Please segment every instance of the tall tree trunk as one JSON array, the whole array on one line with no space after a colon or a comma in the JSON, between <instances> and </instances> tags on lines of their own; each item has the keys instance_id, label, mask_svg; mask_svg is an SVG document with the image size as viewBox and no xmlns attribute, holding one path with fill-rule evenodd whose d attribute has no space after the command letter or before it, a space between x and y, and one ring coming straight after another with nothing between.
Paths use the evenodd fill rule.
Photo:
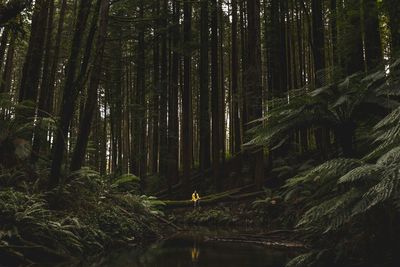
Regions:
<instances>
[{"instance_id":1,"label":"tall tree trunk","mask_svg":"<svg viewBox=\"0 0 400 267\"><path fill-rule=\"evenodd\" d=\"M108 0L101 0L99 15L99 21L98 34L96 42L96 49L94 57L93 67L91 73L89 88L88 89L84 112L80 121L79 131L71 162L71 171L79 170L83 164L90 133L94 112L97 105L97 93L100 82L102 71L102 66L105 42L106 41L109 7Z\"/></svg>"},{"instance_id":2,"label":"tall tree trunk","mask_svg":"<svg viewBox=\"0 0 400 267\"><path fill-rule=\"evenodd\" d=\"M253 121L262 117L262 79L261 58L260 13L260 4L259 0L247 0L248 22L248 61L246 94L248 106L248 115L247 122ZM254 167L254 180L257 187L261 188L264 181L264 168L263 161L264 155L262 146L255 149L254 154L255 158Z\"/></svg>"},{"instance_id":3,"label":"tall tree trunk","mask_svg":"<svg viewBox=\"0 0 400 267\"><path fill-rule=\"evenodd\" d=\"M319 88L325 84L325 78L326 76L324 71L325 67L324 40L324 34L323 13L322 2L317 0L312 0L312 48L314 67L314 83L315 88ZM323 128L316 128L315 131L315 138L317 147L321 152L325 159L327 152L327 141L324 133L327 130Z\"/></svg>"},{"instance_id":4,"label":"tall tree trunk","mask_svg":"<svg viewBox=\"0 0 400 267\"><path fill-rule=\"evenodd\" d=\"M330 0L330 10L331 14L330 18L331 24L332 37L331 35L332 49L332 63L334 66L335 67L337 66L339 62L338 59L338 54L337 49L338 43L337 34L338 36L337 21L337 1L335 0Z\"/></svg>"},{"instance_id":5,"label":"tall tree trunk","mask_svg":"<svg viewBox=\"0 0 400 267\"><path fill-rule=\"evenodd\" d=\"M53 113L56 111L54 110L53 106L53 102L54 92L55 86L56 74L58 67L59 60L59 56L61 48L62 36L64 28L64 23L65 15L67 7L67 0L62 0L59 15L59 19L57 29L57 33L55 39L54 51L53 58L50 71L48 85L47 83L48 89L48 93L45 106L47 106L49 111Z\"/></svg>"},{"instance_id":6,"label":"tall tree trunk","mask_svg":"<svg viewBox=\"0 0 400 267\"><path fill-rule=\"evenodd\" d=\"M190 177L193 158L193 135L192 92L192 83L191 75L192 51L191 47L192 35L192 21L191 23L192 15L192 4L188 1L184 1L184 28L183 32L184 38L184 47L186 48L184 52L184 79L182 101L182 122L183 136L182 134L183 142L183 180L186 188L187 188Z\"/></svg>"},{"instance_id":7,"label":"tall tree trunk","mask_svg":"<svg viewBox=\"0 0 400 267\"><path fill-rule=\"evenodd\" d=\"M10 30L7 26L6 28L4 28L1 36L0 43L0 72L1 72L4 60L5 50L6 52L7 45L9 38L8 39ZM2 83L1 79L0 81L0 85Z\"/></svg>"},{"instance_id":8,"label":"tall tree trunk","mask_svg":"<svg viewBox=\"0 0 400 267\"><path fill-rule=\"evenodd\" d=\"M324 73L325 64L324 45L324 29L322 9L322 2L318 0L312 0L312 20L313 28L312 26L313 33L312 31L313 41L312 43L313 47L313 54L315 77L315 87L321 87L324 83L325 74Z\"/></svg>"},{"instance_id":9,"label":"tall tree trunk","mask_svg":"<svg viewBox=\"0 0 400 267\"><path fill-rule=\"evenodd\" d=\"M281 20L283 9L281 6L280 1L275 0L271 0L269 11L270 16L269 21L268 28L269 36L267 36L267 58L269 59L268 68L268 99L272 99L276 97L284 97L286 89L286 63L284 35L285 35L285 27L283 26L285 22Z\"/></svg>"},{"instance_id":10,"label":"tall tree trunk","mask_svg":"<svg viewBox=\"0 0 400 267\"><path fill-rule=\"evenodd\" d=\"M236 153L240 152L241 148L241 131L240 127L241 127L239 115L239 96L240 98L238 84L239 79L238 75L239 67L239 62L238 53L239 55L238 46L238 40L237 33L238 29L237 0L231 0L232 10L231 40L232 44L231 61L231 76L232 83L231 81L232 93L232 111L233 117L232 115L233 122L232 120L233 126L234 150L233 152Z\"/></svg>"},{"instance_id":11,"label":"tall tree trunk","mask_svg":"<svg viewBox=\"0 0 400 267\"><path fill-rule=\"evenodd\" d=\"M219 72L219 82L220 82L219 86L220 90L219 103L219 125L220 129L219 131L220 137L220 141L219 143L221 152L220 153L221 163L222 163L221 167L221 171L220 176L224 176L223 170L224 170L226 146L225 115L225 82L224 59L224 22L223 13L222 0L218 0L218 12L219 18L218 22L219 44L219 65L220 63Z\"/></svg>"},{"instance_id":12,"label":"tall tree trunk","mask_svg":"<svg viewBox=\"0 0 400 267\"><path fill-rule=\"evenodd\" d=\"M160 107L160 91L161 87L160 80L160 47L159 42L161 41L160 36L161 27L160 10L160 0L156 0L156 5L154 9L155 17L154 37L153 52L153 84L154 88L153 103L153 107L152 128L152 152L151 163L152 173L158 173L159 137L159 129Z\"/></svg>"},{"instance_id":13,"label":"tall tree trunk","mask_svg":"<svg viewBox=\"0 0 400 267\"><path fill-rule=\"evenodd\" d=\"M161 66L160 73L161 77L160 100L160 136L159 169L160 176L164 177L167 176L168 139L167 131L168 129L167 121L168 113L168 93L169 89L168 84L168 59L167 42L168 40L167 35L167 31L166 27L162 30L161 37ZM168 7L168 0L163 0L162 17L162 25L167 25ZM171 188L172 182L169 178L167 181L169 189Z\"/></svg>"},{"instance_id":14,"label":"tall tree trunk","mask_svg":"<svg viewBox=\"0 0 400 267\"><path fill-rule=\"evenodd\" d=\"M79 61L80 49L87 20L90 8L91 2L86 0L80 0L80 3L77 20L80 22L76 24L71 45L71 50L68 62L65 81L63 88L63 96L61 110L59 115L60 117L60 129L56 135L53 152L53 158L50 175L50 180L49 187L52 188L58 185L60 180L61 168L64 156L64 151L66 143L68 139L68 133L72 118L73 117L75 104L78 92L74 86L76 75L76 71Z\"/></svg>"},{"instance_id":15,"label":"tall tree trunk","mask_svg":"<svg viewBox=\"0 0 400 267\"><path fill-rule=\"evenodd\" d=\"M12 75L14 60L15 48L16 36L13 34L11 37L10 43L9 43L7 51L6 60L2 77L2 81L0 85L0 93L6 93L10 92L11 87Z\"/></svg>"},{"instance_id":16,"label":"tall tree trunk","mask_svg":"<svg viewBox=\"0 0 400 267\"><path fill-rule=\"evenodd\" d=\"M372 70L382 63L383 58L382 49L382 45L379 28L379 20L378 16L379 14L376 0L363 0L363 13L364 17L363 19L364 23L365 35L364 39L365 49L365 55L367 71Z\"/></svg>"},{"instance_id":17,"label":"tall tree trunk","mask_svg":"<svg viewBox=\"0 0 400 267\"><path fill-rule=\"evenodd\" d=\"M209 55L208 51L209 41L209 5L208 0L201 0L200 23L200 67L199 74L200 78L199 82L200 88L200 169L204 171L209 168L211 164L210 155L210 118L209 95Z\"/></svg>"},{"instance_id":18,"label":"tall tree trunk","mask_svg":"<svg viewBox=\"0 0 400 267\"><path fill-rule=\"evenodd\" d=\"M364 65L363 48L361 26L361 10L360 1L349 0L345 0L346 7L344 11L346 16L343 32L341 38L342 44L341 51L343 51L342 58L342 62L344 70L346 75L350 75L360 71L364 71Z\"/></svg>"},{"instance_id":19,"label":"tall tree trunk","mask_svg":"<svg viewBox=\"0 0 400 267\"><path fill-rule=\"evenodd\" d=\"M47 90L49 89L48 82L50 67L50 63L52 56L52 41L53 27L54 5L54 1L50 1L49 5L49 11L47 24L46 31L46 39L44 57L43 67L42 74L42 80L40 90L38 106L38 112L39 120L35 128L34 133L34 139L32 147L31 159L34 163L37 161L40 151L42 141L43 137L38 134L40 128L42 124L42 117L48 117L49 111L50 111L48 106L47 99L50 92Z\"/></svg>"},{"instance_id":20,"label":"tall tree trunk","mask_svg":"<svg viewBox=\"0 0 400 267\"><path fill-rule=\"evenodd\" d=\"M245 90L247 83L246 79L247 71L247 46L248 42L247 38L246 17L245 19L246 7L246 1L240 1L240 27L241 49L241 70L242 68L241 75L241 85L240 96L241 104L240 102L241 112L241 120L243 132L242 130L242 136L244 136L244 132L246 127L247 109L246 101L245 97Z\"/></svg>"},{"instance_id":21,"label":"tall tree trunk","mask_svg":"<svg viewBox=\"0 0 400 267\"><path fill-rule=\"evenodd\" d=\"M220 175L220 161L221 157L220 134L220 106L220 99L221 95L219 85L219 75L218 52L218 7L217 0L212 0L211 3L211 83L212 97L211 101L212 117L212 163L213 173L215 185L217 191L222 191L222 178Z\"/></svg>"},{"instance_id":22,"label":"tall tree trunk","mask_svg":"<svg viewBox=\"0 0 400 267\"><path fill-rule=\"evenodd\" d=\"M28 49L23 67L22 76L20 86L19 101L28 100L35 102L38 94L38 88L40 79L40 75L42 67L42 61L44 50L45 38L46 34L43 34L42 30L46 28L48 13L49 0L40 0L35 2L35 7L32 19L31 30L31 35L29 41ZM33 115L33 112L29 112L30 115Z\"/></svg>"},{"instance_id":23,"label":"tall tree trunk","mask_svg":"<svg viewBox=\"0 0 400 267\"><path fill-rule=\"evenodd\" d=\"M168 169L167 173L168 177L168 181L170 184L174 184L178 182L179 149L179 133L178 110L178 94L179 86L178 88L179 74L179 66L180 58L178 50L179 42L179 28L180 6L180 1L174 0L173 3L173 24L171 29L172 47L173 52L172 53L171 72L169 89L168 106L168 116L169 114L168 123L168 154L167 159L168 165Z\"/></svg>"},{"instance_id":24,"label":"tall tree trunk","mask_svg":"<svg viewBox=\"0 0 400 267\"><path fill-rule=\"evenodd\" d=\"M145 64L145 26L143 22L140 22L138 26L138 36L137 59L137 66L136 103L137 111L134 118L135 124L134 130L135 132L134 137L135 149L133 152L136 156L136 175L140 176L144 176L146 172L145 170L146 154L145 143L145 139L146 131L144 126L145 122L145 81L146 77ZM144 16L144 2L140 0L139 18L143 20Z\"/></svg>"}]
</instances>

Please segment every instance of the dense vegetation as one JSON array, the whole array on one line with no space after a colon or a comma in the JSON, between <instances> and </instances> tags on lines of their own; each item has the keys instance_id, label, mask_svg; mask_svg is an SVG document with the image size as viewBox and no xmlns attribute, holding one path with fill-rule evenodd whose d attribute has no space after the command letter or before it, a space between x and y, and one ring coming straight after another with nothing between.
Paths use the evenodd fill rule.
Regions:
<instances>
[{"instance_id":1,"label":"dense vegetation","mask_svg":"<svg viewBox=\"0 0 400 267\"><path fill-rule=\"evenodd\" d=\"M304 243L307 251L291 261L288 266L393 266L400 261L396 252L400 249L399 233L400 113L399 93L400 69L400 2L396 0L207 0L190 1L169 0L5 0L0 3L0 256L9 265L55 262L82 258L120 245L144 243L182 225L259 226L269 230L282 229ZM200 192L202 208L192 209L191 194L195 189Z\"/></svg>"}]
</instances>

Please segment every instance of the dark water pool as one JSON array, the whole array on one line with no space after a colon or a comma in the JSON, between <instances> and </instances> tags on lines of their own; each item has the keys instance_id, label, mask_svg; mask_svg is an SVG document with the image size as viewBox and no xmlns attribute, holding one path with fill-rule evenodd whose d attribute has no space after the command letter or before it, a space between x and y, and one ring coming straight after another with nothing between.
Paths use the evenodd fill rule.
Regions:
<instances>
[{"instance_id":1,"label":"dark water pool","mask_svg":"<svg viewBox=\"0 0 400 267\"><path fill-rule=\"evenodd\" d=\"M219 233L213 233L201 231L191 231L177 234L165 240L156 243L144 249L136 249L117 251L91 264L91 266L102 266L117 267L121 266L140 267L242 267L277 267L284 266L293 253L288 250L278 250L259 245L248 243L214 241Z\"/></svg>"}]
</instances>

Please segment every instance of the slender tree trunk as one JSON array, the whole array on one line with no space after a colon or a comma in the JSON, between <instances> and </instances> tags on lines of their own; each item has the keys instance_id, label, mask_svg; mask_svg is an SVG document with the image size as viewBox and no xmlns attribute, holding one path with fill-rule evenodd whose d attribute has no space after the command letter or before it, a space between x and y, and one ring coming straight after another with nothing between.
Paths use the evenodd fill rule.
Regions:
<instances>
[{"instance_id":1,"label":"slender tree trunk","mask_svg":"<svg viewBox=\"0 0 400 267\"><path fill-rule=\"evenodd\" d=\"M168 128L167 122L168 112L168 98L171 96L168 96L169 87L168 86L168 63L167 40L168 42L167 33L167 29L163 29L161 36L161 66L160 73L161 77L160 100L160 136L159 169L160 176L164 177L167 176L168 138L167 132ZM168 7L168 0L163 0L162 25L167 25ZM169 178L167 181L169 189L171 190L172 182Z\"/></svg>"},{"instance_id":2,"label":"slender tree trunk","mask_svg":"<svg viewBox=\"0 0 400 267\"><path fill-rule=\"evenodd\" d=\"M247 123L262 117L262 79L261 58L260 13L260 4L259 0L247 0L248 22L248 59L247 82L246 94L248 106L248 114ZM264 181L264 166L263 161L264 155L262 146L254 151L255 160L254 165L254 180L257 187L261 188Z\"/></svg>"},{"instance_id":3,"label":"slender tree trunk","mask_svg":"<svg viewBox=\"0 0 400 267\"><path fill-rule=\"evenodd\" d=\"M132 152L136 154L136 175L140 176L144 176L146 172L145 169L146 156L145 141L146 131L144 126L145 124L145 81L146 77L145 64L145 25L141 22L138 27L138 32L137 63L137 67L136 102L137 110L134 121L135 121L134 134L135 151ZM140 7L139 16L142 20L144 17L144 2L140 0Z\"/></svg>"},{"instance_id":4,"label":"slender tree trunk","mask_svg":"<svg viewBox=\"0 0 400 267\"><path fill-rule=\"evenodd\" d=\"M183 142L183 177L186 189L187 188L190 177L193 158L193 120L192 107L193 109L192 100L192 83L191 75L192 53L191 49L192 33L191 25L192 9L191 3L188 1L184 1L184 33L183 31L184 39L184 47L186 48L184 52L184 82L182 100L182 122L183 136L182 134Z\"/></svg>"},{"instance_id":5,"label":"slender tree trunk","mask_svg":"<svg viewBox=\"0 0 400 267\"><path fill-rule=\"evenodd\" d=\"M337 1L335 0L330 0L330 10L331 14L330 18L331 24L332 37L331 35L332 49L333 62L334 67L338 65L339 62L338 57L337 47L338 45L337 34L338 29L337 28Z\"/></svg>"},{"instance_id":6,"label":"slender tree trunk","mask_svg":"<svg viewBox=\"0 0 400 267\"><path fill-rule=\"evenodd\" d=\"M153 53L153 81L154 85L153 106L153 117L152 124L153 128L152 135L152 156L151 161L152 173L158 173L159 137L159 129L160 107L160 91L161 87L160 80L160 47L159 43L161 40L159 31L161 30L160 7L160 0L156 0L156 6L154 11L156 19L155 21Z\"/></svg>"},{"instance_id":7,"label":"slender tree trunk","mask_svg":"<svg viewBox=\"0 0 400 267\"><path fill-rule=\"evenodd\" d=\"M38 94L38 90L42 65L42 61L44 50L45 38L46 34L43 34L42 30L46 28L48 13L49 0L39 0L35 2L34 14L33 14L31 28L31 33L29 41L28 50L26 55L22 73L21 83L20 86L19 101L28 100L35 102ZM33 115L33 112L28 112L30 113L25 115Z\"/></svg>"},{"instance_id":8,"label":"slender tree trunk","mask_svg":"<svg viewBox=\"0 0 400 267\"><path fill-rule=\"evenodd\" d=\"M94 112L97 105L97 93L101 78L104 49L106 38L108 19L109 5L108 0L101 0L100 8L98 34L96 42L96 49L94 57L93 68L91 73L90 82L87 95L84 112L80 121L79 132L76 143L71 162L71 171L79 170L83 164L90 133Z\"/></svg>"},{"instance_id":9,"label":"slender tree trunk","mask_svg":"<svg viewBox=\"0 0 400 267\"><path fill-rule=\"evenodd\" d=\"M343 67L346 75L350 75L360 71L364 71L364 65L363 48L361 26L361 8L360 1L346 0L346 6L345 10L347 18L345 22L346 23L342 33L341 40L343 43L341 49L343 51L342 60Z\"/></svg>"},{"instance_id":10,"label":"slender tree trunk","mask_svg":"<svg viewBox=\"0 0 400 267\"><path fill-rule=\"evenodd\" d=\"M209 41L209 5L208 0L201 0L200 29L200 74L199 72L200 79L199 83L200 87L200 169L203 171L207 170L211 165L210 154L210 118L209 95L209 55L208 51Z\"/></svg>"},{"instance_id":11,"label":"slender tree trunk","mask_svg":"<svg viewBox=\"0 0 400 267\"><path fill-rule=\"evenodd\" d=\"M215 182L215 186L217 191L222 191L222 177L220 177L220 161L221 157L220 134L220 106L220 99L221 95L219 85L219 75L218 52L218 7L217 0L212 0L211 3L211 83L212 97L211 101L212 117L212 160L213 174Z\"/></svg>"},{"instance_id":12,"label":"slender tree trunk","mask_svg":"<svg viewBox=\"0 0 400 267\"><path fill-rule=\"evenodd\" d=\"M64 23L65 15L67 7L67 0L62 0L60 9L59 18L57 29L57 33L55 39L54 52L50 72L48 84L48 93L45 106L47 106L49 111L53 113L55 112L54 108L53 107L53 100L55 85L56 73L58 68L60 49L61 51L61 44L63 31L64 27Z\"/></svg>"},{"instance_id":13,"label":"slender tree trunk","mask_svg":"<svg viewBox=\"0 0 400 267\"><path fill-rule=\"evenodd\" d=\"M53 152L53 158L50 176L50 182L49 187L52 188L58 185L60 180L61 168L64 156L64 151L68 135L69 128L73 116L75 103L78 93L74 85L76 76L75 72L79 61L80 49L85 28L90 8L91 2L86 0L81 0L77 18L79 22L76 26L73 36L71 50L68 62L65 81L63 88L63 97L60 115L60 130L57 132Z\"/></svg>"},{"instance_id":14,"label":"slender tree trunk","mask_svg":"<svg viewBox=\"0 0 400 267\"><path fill-rule=\"evenodd\" d=\"M239 96L240 98L238 87L238 78L239 80L238 73L239 69L238 46L238 40L237 33L238 29L237 4L237 0L231 0L232 10L232 24L231 35L232 41L231 39L232 44L231 63L232 64L231 69L231 73L232 101L233 126L232 128L234 131L233 135L234 139L234 153L240 152L241 148L241 128L240 130L241 125L239 115Z\"/></svg>"},{"instance_id":15,"label":"slender tree trunk","mask_svg":"<svg viewBox=\"0 0 400 267\"><path fill-rule=\"evenodd\" d=\"M7 43L9 39L9 29L7 26L3 31L1 36L0 43L0 72L1 74L2 67L3 65L5 52L7 47ZM0 81L0 85L2 83L1 79Z\"/></svg>"},{"instance_id":16,"label":"slender tree trunk","mask_svg":"<svg viewBox=\"0 0 400 267\"><path fill-rule=\"evenodd\" d=\"M173 25L171 29L172 47L173 52L172 53L171 72L169 89L168 106L169 115L168 122L168 169L167 174L169 183L173 184L177 183L178 179L179 151L179 133L178 110L178 94L179 86L178 88L179 74L179 66L180 58L179 53L177 50L179 43L179 25L180 9L180 5L179 1L175 0L173 3L173 8L174 12L173 17Z\"/></svg>"},{"instance_id":17,"label":"slender tree trunk","mask_svg":"<svg viewBox=\"0 0 400 267\"><path fill-rule=\"evenodd\" d=\"M364 38L365 50L365 55L367 71L373 70L382 63L383 58L382 49L382 45L379 28L379 14L376 0L363 0L363 8L365 36Z\"/></svg>"},{"instance_id":18,"label":"slender tree trunk","mask_svg":"<svg viewBox=\"0 0 400 267\"><path fill-rule=\"evenodd\" d=\"M50 1L49 5L49 12L46 31L46 39L44 57L43 67L42 74L42 80L40 90L38 106L38 111L37 113L39 117L38 120L39 120L34 130L34 139L32 147L31 160L35 163L37 160L39 155L43 137L38 134L40 128L42 124L42 118L47 117L50 111L47 105L47 99L50 92L47 90L49 89L48 82L50 67L50 62L52 58L52 41L53 27L54 5L54 1Z\"/></svg>"},{"instance_id":19,"label":"slender tree trunk","mask_svg":"<svg viewBox=\"0 0 400 267\"><path fill-rule=\"evenodd\" d=\"M221 153L220 151L221 163L222 163L221 167L221 171L220 176L224 176L223 170L224 170L226 146L225 115L225 82L224 59L224 23L222 1L218 0L218 11L219 19L218 23L219 43L219 65L220 63L219 72L219 82L220 82L219 86L220 90L219 103L219 123L220 131L219 129L220 137L220 147Z\"/></svg>"},{"instance_id":20,"label":"slender tree trunk","mask_svg":"<svg viewBox=\"0 0 400 267\"><path fill-rule=\"evenodd\" d=\"M2 81L0 85L0 93L9 93L11 88L12 74L14 62L15 46L16 39L15 35L12 35L11 38L10 42L8 46L6 60L2 77Z\"/></svg>"},{"instance_id":21,"label":"slender tree trunk","mask_svg":"<svg viewBox=\"0 0 400 267\"><path fill-rule=\"evenodd\" d=\"M315 87L321 87L324 83L325 74L324 73L325 64L324 45L324 30L322 8L322 2L318 0L312 0L312 18L313 28L312 26L313 32L312 31L313 39L313 43L312 41L313 49L313 53L315 76Z\"/></svg>"}]
</instances>

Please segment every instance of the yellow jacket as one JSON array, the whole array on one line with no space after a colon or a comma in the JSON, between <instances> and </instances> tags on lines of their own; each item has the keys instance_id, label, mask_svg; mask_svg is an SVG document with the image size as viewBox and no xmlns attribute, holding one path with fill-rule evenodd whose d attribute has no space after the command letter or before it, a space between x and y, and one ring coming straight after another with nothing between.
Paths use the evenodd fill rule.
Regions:
<instances>
[{"instance_id":1,"label":"yellow jacket","mask_svg":"<svg viewBox=\"0 0 400 267\"><path fill-rule=\"evenodd\" d=\"M193 192L191 201L196 201L200 199L199 194L198 193L194 193Z\"/></svg>"}]
</instances>

